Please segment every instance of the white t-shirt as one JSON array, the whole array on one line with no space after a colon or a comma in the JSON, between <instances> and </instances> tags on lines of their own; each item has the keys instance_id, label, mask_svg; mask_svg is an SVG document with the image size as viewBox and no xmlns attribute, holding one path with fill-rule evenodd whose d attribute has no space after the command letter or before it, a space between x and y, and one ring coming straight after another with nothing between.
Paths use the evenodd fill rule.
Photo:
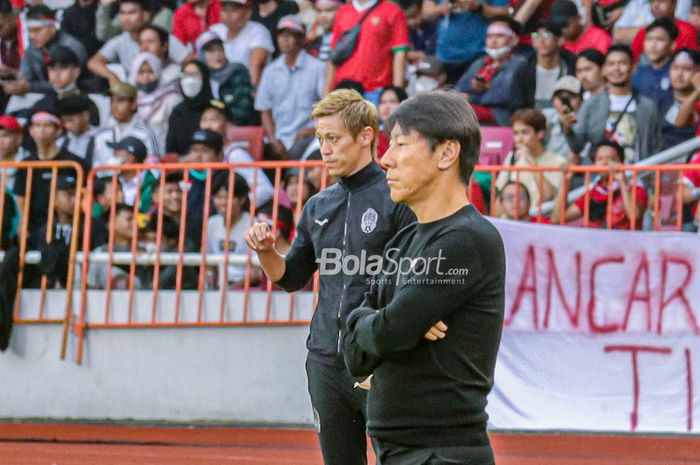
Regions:
<instances>
[{"instance_id":1,"label":"white t-shirt","mask_svg":"<svg viewBox=\"0 0 700 465\"><path fill-rule=\"evenodd\" d=\"M637 161L636 147L637 129L637 123L634 113L636 110L636 103L634 99L630 101L632 94L621 96L609 95L610 103L609 115L605 127L606 131L613 133L613 139L619 143L624 149L625 153L625 163L632 163ZM621 112L626 109L624 115L620 118ZM619 121L615 127L613 132L613 127L619 118Z\"/></svg>"},{"instance_id":2,"label":"white t-shirt","mask_svg":"<svg viewBox=\"0 0 700 465\"><path fill-rule=\"evenodd\" d=\"M229 62L242 64L249 68L250 54L253 49L262 48L271 53L274 52L274 47L270 33L266 27L259 23L251 21L248 22L234 39L231 40L227 39L228 29L225 25L220 23L212 26L209 30L219 36L224 43L224 48L226 57Z\"/></svg>"},{"instance_id":3,"label":"white t-shirt","mask_svg":"<svg viewBox=\"0 0 700 465\"><path fill-rule=\"evenodd\" d=\"M551 106L551 101L556 83L559 78L561 70L559 67L552 69L548 69L542 68L539 64L536 67L536 79L535 100L537 108L547 108Z\"/></svg>"},{"instance_id":4,"label":"white t-shirt","mask_svg":"<svg viewBox=\"0 0 700 465\"><path fill-rule=\"evenodd\" d=\"M226 232L226 220L224 216L218 214L210 217L208 221L207 240L207 253L216 254L224 254L227 237ZM249 212L243 212L242 216L236 223L232 225L230 233L228 236L229 246L229 255L238 255L245 256L248 250L245 240L245 232L251 225ZM241 281L245 277L246 265L228 265L228 282Z\"/></svg>"}]
</instances>

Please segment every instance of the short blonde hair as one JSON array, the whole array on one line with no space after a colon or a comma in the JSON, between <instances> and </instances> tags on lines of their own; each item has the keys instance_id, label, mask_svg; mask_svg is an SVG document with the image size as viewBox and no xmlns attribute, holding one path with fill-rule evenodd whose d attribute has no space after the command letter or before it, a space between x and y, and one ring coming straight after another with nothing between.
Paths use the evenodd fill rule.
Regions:
<instances>
[{"instance_id":1,"label":"short blonde hair","mask_svg":"<svg viewBox=\"0 0 700 465\"><path fill-rule=\"evenodd\" d=\"M378 136L378 115L377 110L373 104L363 98L359 93L354 90L346 89L339 89L330 93L314 105L311 115L312 120L317 120L324 117L337 116L342 120L346 129L347 129L355 139L365 127L370 127L373 129L374 137L372 145L372 155L374 156L376 152L376 144Z\"/></svg>"}]
</instances>

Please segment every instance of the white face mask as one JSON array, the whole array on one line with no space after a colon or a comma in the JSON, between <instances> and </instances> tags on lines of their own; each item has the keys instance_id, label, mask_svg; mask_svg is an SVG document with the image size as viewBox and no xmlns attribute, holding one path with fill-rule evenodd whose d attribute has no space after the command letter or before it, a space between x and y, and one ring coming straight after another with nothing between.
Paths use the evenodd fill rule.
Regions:
<instances>
[{"instance_id":1,"label":"white face mask","mask_svg":"<svg viewBox=\"0 0 700 465\"><path fill-rule=\"evenodd\" d=\"M493 59L497 59L510 52L511 48L512 47L505 46L507 47L502 47L497 49L485 48L486 53Z\"/></svg>"},{"instance_id":2,"label":"white face mask","mask_svg":"<svg viewBox=\"0 0 700 465\"><path fill-rule=\"evenodd\" d=\"M415 82L415 92L419 93L432 91L438 88L439 84L438 81L428 76L423 75L417 78Z\"/></svg>"},{"instance_id":3,"label":"white face mask","mask_svg":"<svg viewBox=\"0 0 700 465\"><path fill-rule=\"evenodd\" d=\"M201 78L186 76L188 77L183 77L180 81L180 85L183 93L185 97L192 98L199 94L203 86L203 82Z\"/></svg>"}]
</instances>

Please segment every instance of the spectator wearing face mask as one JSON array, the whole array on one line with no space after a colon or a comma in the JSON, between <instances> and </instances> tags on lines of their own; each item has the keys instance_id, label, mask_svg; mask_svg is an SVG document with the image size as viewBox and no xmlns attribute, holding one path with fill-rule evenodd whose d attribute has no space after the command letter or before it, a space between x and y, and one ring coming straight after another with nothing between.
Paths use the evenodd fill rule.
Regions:
<instances>
[{"instance_id":1,"label":"spectator wearing face mask","mask_svg":"<svg viewBox=\"0 0 700 465\"><path fill-rule=\"evenodd\" d=\"M130 82L138 88L137 104L137 119L148 124L155 132L161 146L165 145L165 140L168 130L168 121L173 110L182 100L175 84L164 83L161 78L162 74L161 59L149 52L142 52L136 58L132 65L130 76Z\"/></svg>"},{"instance_id":2,"label":"spectator wearing face mask","mask_svg":"<svg viewBox=\"0 0 700 465\"><path fill-rule=\"evenodd\" d=\"M412 96L423 92L427 92L435 90L444 85L447 79L447 75L444 70L442 62L434 56L425 56L416 66L415 74L410 77L406 90L409 96Z\"/></svg>"},{"instance_id":3,"label":"spectator wearing face mask","mask_svg":"<svg viewBox=\"0 0 700 465\"><path fill-rule=\"evenodd\" d=\"M166 138L166 152L171 153L185 154L189 148L192 135L199 127L199 121L204 111L208 106L213 97L211 91L209 70L201 61L193 60L183 64L179 85L184 99L173 110L169 118L168 131Z\"/></svg>"},{"instance_id":4,"label":"spectator wearing face mask","mask_svg":"<svg viewBox=\"0 0 700 465\"><path fill-rule=\"evenodd\" d=\"M79 95L83 96L87 99L85 102L88 107L89 119L90 123L94 126L100 126L100 118L99 111L95 103L79 90L77 82L81 72L79 60L77 56L70 48L57 44L50 47L47 57L47 67L48 81L51 86L51 90L47 92L46 96L40 100L34 105L34 109L54 107L62 100L66 98Z\"/></svg>"},{"instance_id":5,"label":"spectator wearing face mask","mask_svg":"<svg viewBox=\"0 0 700 465\"><path fill-rule=\"evenodd\" d=\"M456 86L459 90L468 94L470 102L481 124L495 124L501 126L508 126L510 122L511 89L516 71L525 63L525 58L513 52L518 40L519 25L513 19L507 16L499 16L493 18L487 30L486 41L486 55L474 61L467 71L459 80Z\"/></svg>"}]
</instances>

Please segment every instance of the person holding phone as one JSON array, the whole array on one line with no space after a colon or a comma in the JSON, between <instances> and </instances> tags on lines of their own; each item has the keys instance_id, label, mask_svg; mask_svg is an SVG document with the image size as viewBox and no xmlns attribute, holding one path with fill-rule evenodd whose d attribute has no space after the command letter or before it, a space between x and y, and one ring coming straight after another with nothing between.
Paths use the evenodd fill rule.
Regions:
<instances>
[{"instance_id":1,"label":"person holding phone","mask_svg":"<svg viewBox=\"0 0 700 465\"><path fill-rule=\"evenodd\" d=\"M548 150L567 159L569 164L576 165L581 164L581 159L578 153L571 151L564 133L575 124L577 120L576 114L583 102L583 87L581 82L573 76L564 76L556 82L551 102L552 107L542 111L547 120L547 136L545 140L545 145Z\"/></svg>"}]
</instances>

